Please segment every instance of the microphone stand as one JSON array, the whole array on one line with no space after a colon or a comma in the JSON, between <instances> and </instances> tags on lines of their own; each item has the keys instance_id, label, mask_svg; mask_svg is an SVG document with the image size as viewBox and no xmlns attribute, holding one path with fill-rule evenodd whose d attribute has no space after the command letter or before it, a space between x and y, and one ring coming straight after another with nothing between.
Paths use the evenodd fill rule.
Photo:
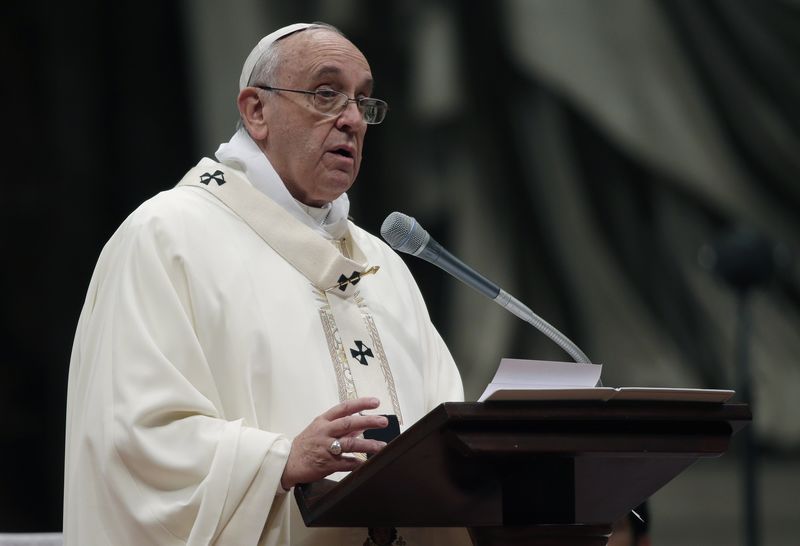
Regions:
<instances>
[{"instance_id":1,"label":"microphone stand","mask_svg":"<svg viewBox=\"0 0 800 546\"><path fill-rule=\"evenodd\" d=\"M744 451L742 465L743 491L744 500L745 546L757 546L759 542L759 527L758 455L753 426L748 426L742 432L744 436ZM750 360L750 352L752 329L752 321L749 290L737 292L736 358L736 381L742 402L752 407L752 378Z\"/></svg>"},{"instance_id":2,"label":"microphone stand","mask_svg":"<svg viewBox=\"0 0 800 546\"><path fill-rule=\"evenodd\" d=\"M739 397L742 402L752 407L753 399L751 363L752 318L750 298L753 289L772 279L776 266L774 249L765 238L751 229L740 226L732 229L715 243L701 249L710 260L708 266L733 289L737 298L737 317L735 347L735 380ZM755 546L759 545L760 527L758 465L759 454L753 426L742 431L744 447L742 467L744 525L745 546Z\"/></svg>"}]
</instances>

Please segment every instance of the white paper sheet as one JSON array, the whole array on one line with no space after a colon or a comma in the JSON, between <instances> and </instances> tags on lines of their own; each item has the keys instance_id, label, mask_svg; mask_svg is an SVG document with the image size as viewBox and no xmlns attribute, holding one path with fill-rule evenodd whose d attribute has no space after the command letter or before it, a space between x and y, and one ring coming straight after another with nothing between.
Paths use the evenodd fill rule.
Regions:
<instances>
[{"instance_id":1,"label":"white paper sheet","mask_svg":"<svg viewBox=\"0 0 800 546\"><path fill-rule=\"evenodd\" d=\"M548 400L619 400L724 403L736 393L732 390L653 387L595 387L601 377L602 365L515 359L502 359L494 378L477 401Z\"/></svg>"}]
</instances>

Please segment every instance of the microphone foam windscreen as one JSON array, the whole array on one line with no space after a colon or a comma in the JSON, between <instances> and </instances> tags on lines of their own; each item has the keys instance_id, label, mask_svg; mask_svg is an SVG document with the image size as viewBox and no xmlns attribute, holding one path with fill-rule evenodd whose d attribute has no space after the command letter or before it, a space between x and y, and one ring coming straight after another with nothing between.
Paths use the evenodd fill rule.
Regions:
<instances>
[{"instance_id":1,"label":"microphone foam windscreen","mask_svg":"<svg viewBox=\"0 0 800 546\"><path fill-rule=\"evenodd\" d=\"M420 250L428 241L429 237L426 231L418 224L414 218L399 212L392 212L384 221L381 227L381 235L392 248L402 252L414 254Z\"/></svg>"}]
</instances>

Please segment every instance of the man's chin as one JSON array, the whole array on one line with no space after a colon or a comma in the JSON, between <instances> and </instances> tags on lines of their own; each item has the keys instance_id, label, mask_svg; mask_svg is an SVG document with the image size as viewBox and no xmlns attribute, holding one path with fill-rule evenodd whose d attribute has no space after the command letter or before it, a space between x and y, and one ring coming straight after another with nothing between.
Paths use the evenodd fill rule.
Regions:
<instances>
[{"instance_id":1,"label":"man's chin","mask_svg":"<svg viewBox=\"0 0 800 546\"><path fill-rule=\"evenodd\" d=\"M349 185L340 190L338 189L327 188L323 191L316 192L316 194L305 199L300 199L300 201L307 205L315 207L321 207L337 199L348 190L350 186Z\"/></svg>"},{"instance_id":2,"label":"man's chin","mask_svg":"<svg viewBox=\"0 0 800 546\"><path fill-rule=\"evenodd\" d=\"M319 187L327 202L333 201L350 189L354 182L354 178L348 173L338 172L326 178Z\"/></svg>"}]
</instances>

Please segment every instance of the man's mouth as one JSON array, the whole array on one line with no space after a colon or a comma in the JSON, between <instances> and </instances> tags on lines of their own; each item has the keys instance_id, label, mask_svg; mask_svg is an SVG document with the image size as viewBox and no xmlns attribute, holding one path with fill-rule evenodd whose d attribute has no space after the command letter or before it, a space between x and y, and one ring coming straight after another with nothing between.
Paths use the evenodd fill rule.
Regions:
<instances>
[{"instance_id":1,"label":"man's mouth","mask_svg":"<svg viewBox=\"0 0 800 546\"><path fill-rule=\"evenodd\" d=\"M346 147L338 147L331 150L330 151L330 152L340 156L352 159L354 154L353 154L352 150Z\"/></svg>"}]
</instances>

